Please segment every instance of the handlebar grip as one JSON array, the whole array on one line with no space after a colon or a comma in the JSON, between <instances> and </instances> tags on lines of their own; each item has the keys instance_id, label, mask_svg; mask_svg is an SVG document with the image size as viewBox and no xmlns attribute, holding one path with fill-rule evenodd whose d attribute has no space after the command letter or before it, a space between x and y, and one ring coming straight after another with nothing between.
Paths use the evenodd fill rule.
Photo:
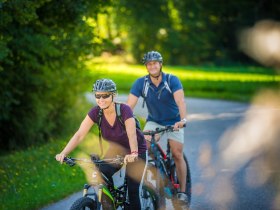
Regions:
<instances>
[{"instance_id":1,"label":"handlebar grip","mask_svg":"<svg viewBox=\"0 0 280 210\"><path fill-rule=\"evenodd\" d=\"M63 161L64 162L71 167L75 165L76 164L75 161L68 157L65 157Z\"/></svg>"}]
</instances>

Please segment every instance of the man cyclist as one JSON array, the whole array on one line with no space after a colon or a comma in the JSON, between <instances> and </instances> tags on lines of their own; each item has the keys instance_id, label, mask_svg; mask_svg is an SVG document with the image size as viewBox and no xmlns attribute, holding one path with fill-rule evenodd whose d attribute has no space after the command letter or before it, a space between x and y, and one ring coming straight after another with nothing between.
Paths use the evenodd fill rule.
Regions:
<instances>
[{"instance_id":1,"label":"man cyclist","mask_svg":"<svg viewBox=\"0 0 280 210\"><path fill-rule=\"evenodd\" d=\"M101 133L103 138L109 143L109 148L103 158L112 158L118 155L125 156L124 161L127 165L126 168L128 189L128 193L130 202L129 209L134 210L141 210L141 206L140 191L142 187L143 180L146 162L147 151L146 142L142 133L139 129L136 129L136 125L131 108L125 104L120 104L120 110L124 125L117 119L115 98L117 89L115 83L109 79L101 79L96 81L93 87L93 92L95 92L95 97L97 105L90 110L82 122L79 128L62 151L61 153L56 155L56 160L62 163L65 156L66 156L77 147L77 146L84 138L94 124L100 124ZM110 180L113 184L112 176L121 168L114 165L105 164L99 168Z\"/></svg>"},{"instance_id":2,"label":"man cyclist","mask_svg":"<svg viewBox=\"0 0 280 210\"><path fill-rule=\"evenodd\" d=\"M183 155L184 133L183 127L186 122L186 105L184 99L184 93L182 85L178 77L162 72L162 67L163 59L160 53L156 51L150 51L145 54L142 60L148 71L148 75L137 79L134 83L131 89L128 98L127 103L133 110L137 103L139 96L143 97L143 107L146 103L148 111L147 121L144 127L144 131L153 130L158 127L163 127L169 125L174 125L174 127L177 131L167 133L167 137L170 144L171 150L177 170L177 173L180 185L180 191L177 195L178 200L184 204L188 205L188 198L186 193L186 178L187 170ZM146 136L144 137L147 139L150 137Z\"/></svg>"}]
</instances>

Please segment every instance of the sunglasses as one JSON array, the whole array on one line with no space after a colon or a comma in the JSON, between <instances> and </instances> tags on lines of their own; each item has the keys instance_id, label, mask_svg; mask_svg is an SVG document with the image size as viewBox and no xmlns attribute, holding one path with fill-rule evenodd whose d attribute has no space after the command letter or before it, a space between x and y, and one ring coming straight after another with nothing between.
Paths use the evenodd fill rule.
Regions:
<instances>
[{"instance_id":1,"label":"sunglasses","mask_svg":"<svg viewBox=\"0 0 280 210\"><path fill-rule=\"evenodd\" d=\"M109 98L112 94L95 94L95 98L98 99L102 98L105 99Z\"/></svg>"}]
</instances>

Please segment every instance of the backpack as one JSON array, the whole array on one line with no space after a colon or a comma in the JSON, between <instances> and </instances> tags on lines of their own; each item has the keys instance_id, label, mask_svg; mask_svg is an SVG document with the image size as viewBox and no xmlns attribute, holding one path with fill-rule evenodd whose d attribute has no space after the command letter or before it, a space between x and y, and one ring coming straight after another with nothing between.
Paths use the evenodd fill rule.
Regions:
<instances>
[{"instance_id":1,"label":"backpack","mask_svg":"<svg viewBox=\"0 0 280 210\"><path fill-rule=\"evenodd\" d=\"M98 124L99 134L99 142L101 151L101 155L100 156L104 155L103 154L102 139L101 130L100 125L101 127L101 123L103 112L103 110L101 109L99 109L98 116L98 122L97 126ZM124 128L125 130L125 124L122 118L121 113L120 106L121 108L121 103L119 103L115 102L115 108L117 117L120 122ZM140 121L136 118L136 117L134 114L133 116L135 120L136 125L136 129L142 130L141 129Z\"/></svg>"},{"instance_id":2,"label":"backpack","mask_svg":"<svg viewBox=\"0 0 280 210\"><path fill-rule=\"evenodd\" d=\"M142 108L144 108L146 100L148 93L148 89L149 91L150 84L148 80L149 75L146 75L144 79L144 82L142 92L143 101ZM170 79L172 75L167 73L166 76L167 79L164 81L164 85L163 88L159 91L162 91L162 89L166 88L171 94L172 92L170 88Z\"/></svg>"}]
</instances>

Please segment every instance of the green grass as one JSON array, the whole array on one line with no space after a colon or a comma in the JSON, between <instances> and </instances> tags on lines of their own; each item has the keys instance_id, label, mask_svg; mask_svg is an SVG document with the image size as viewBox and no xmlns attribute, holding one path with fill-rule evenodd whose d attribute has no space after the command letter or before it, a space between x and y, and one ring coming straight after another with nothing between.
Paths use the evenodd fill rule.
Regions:
<instances>
[{"instance_id":1,"label":"green grass","mask_svg":"<svg viewBox=\"0 0 280 210\"><path fill-rule=\"evenodd\" d=\"M32 147L24 151L20 151L0 156L0 209L37 209L49 203L55 202L72 193L81 189L86 180L84 172L78 167L71 168L65 165L58 164L54 159L55 154L59 153L68 141L70 136L59 139L54 139L49 143L39 147ZM264 89L271 88L279 88L280 76L275 74L273 70L257 67L204 67L164 66L164 71L178 76L181 80L187 97L197 97L218 99L235 100L249 102L255 94ZM88 64L89 74L85 82L89 92L95 79L104 77L113 79L117 84L119 92L127 93L131 87L132 83L139 77L148 73L143 65L131 65L116 63L106 63L94 60ZM97 127L93 130L79 147L71 156L84 156L91 153L98 152L99 149L97 133ZM79 109L75 109L72 113L77 115L73 119L77 128L91 105L79 99ZM142 119L142 126L144 124ZM106 144L104 146L106 150Z\"/></svg>"},{"instance_id":2,"label":"green grass","mask_svg":"<svg viewBox=\"0 0 280 210\"><path fill-rule=\"evenodd\" d=\"M32 209L36 209L42 205L59 199L73 192L78 186L82 186L83 182L85 179L83 173L78 168L71 168L59 165L54 159L55 154L58 153L63 146L65 142L60 140L56 140L41 147L31 148L25 151L16 152L0 158L1 187L0 194L1 200L0 209L24 209L28 210Z\"/></svg>"},{"instance_id":3,"label":"green grass","mask_svg":"<svg viewBox=\"0 0 280 210\"><path fill-rule=\"evenodd\" d=\"M49 203L57 201L76 191L81 190L86 182L86 178L84 173L79 166L71 167L64 164L62 165L57 162L54 158L56 154L60 152L67 142L66 140L57 139L45 145L38 147L32 147L24 151L15 152L5 156L0 157L0 182L1 186L0 193L0 209L24 209L28 210L33 209L37 209ZM83 157L88 157L88 154L94 153L98 153L99 148L98 137L91 132L84 141L70 156ZM104 147L106 148L106 143Z\"/></svg>"},{"instance_id":4,"label":"green grass","mask_svg":"<svg viewBox=\"0 0 280 210\"><path fill-rule=\"evenodd\" d=\"M277 75L273 70L265 68L245 66L231 67L196 67L188 66L190 67L178 66L164 66L163 70L164 72L171 73L179 77L183 85L185 92L185 96L190 97L197 97L219 99L239 101L246 102L250 102L256 94L264 89L273 88L279 88L280 80L280 75ZM119 92L128 92L131 86L136 79L147 74L146 68L142 65L131 65L115 63L107 64L109 63L87 63L93 78L102 78L104 77L113 79L116 82Z\"/></svg>"}]
</instances>

